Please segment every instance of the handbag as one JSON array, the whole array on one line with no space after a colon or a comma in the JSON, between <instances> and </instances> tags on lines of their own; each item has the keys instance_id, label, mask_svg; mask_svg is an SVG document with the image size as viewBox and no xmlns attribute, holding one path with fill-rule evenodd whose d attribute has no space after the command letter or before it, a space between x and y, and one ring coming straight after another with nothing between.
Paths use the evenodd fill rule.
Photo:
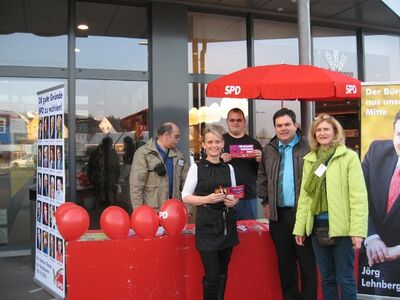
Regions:
<instances>
[{"instance_id":1,"label":"handbag","mask_svg":"<svg viewBox=\"0 0 400 300\"><path fill-rule=\"evenodd\" d=\"M332 246L337 244L338 243L338 239L334 237L332 238L329 237L329 227L327 226L320 226L322 227L317 227L315 230L315 234L317 238L318 244L321 246Z\"/></svg>"}]
</instances>

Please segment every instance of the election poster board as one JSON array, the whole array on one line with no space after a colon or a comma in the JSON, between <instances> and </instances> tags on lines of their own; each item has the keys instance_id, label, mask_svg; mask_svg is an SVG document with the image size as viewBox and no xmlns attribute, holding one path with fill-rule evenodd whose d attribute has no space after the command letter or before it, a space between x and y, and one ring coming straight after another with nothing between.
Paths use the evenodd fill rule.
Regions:
<instances>
[{"instance_id":1,"label":"election poster board","mask_svg":"<svg viewBox=\"0 0 400 300\"><path fill-rule=\"evenodd\" d=\"M392 182L398 160L398 155L393 144L400 143L400 137L396 138L394 123L394 118L400 110L400 83L364 83L362 87L361 112L361 157L368 193L369 208L368 223L368 234L359 253L358 286L358 294L383 296L388 299L400 298L400 221L399 217L400 203L399 195L389 196L394 194L391 190ZM377 252L384 253L382 261L372 254Z\"/></svg>"},{"instance_id":2,"label":"election poster board","mask_svg":"<svg viewBox=\"0 0 400 300\"><path fill-rule=\"evenodd\" d=\"M48 291L58 298L65 298L65 243L57 228L55 217L55 212L60 205L65 202L65 154L64 107L65 93L64 84L38 92L38 109L39 113L37 161L36 226L36 246L35 269L34 280Z\"/></svg>"}]
</instances>

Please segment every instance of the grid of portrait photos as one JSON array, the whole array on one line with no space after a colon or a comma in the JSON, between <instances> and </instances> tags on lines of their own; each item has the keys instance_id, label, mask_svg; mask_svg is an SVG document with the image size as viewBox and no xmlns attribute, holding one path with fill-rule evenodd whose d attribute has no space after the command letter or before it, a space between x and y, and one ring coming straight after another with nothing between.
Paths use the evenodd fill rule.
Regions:
<instances>
[{"instance_id":1,"label":"grid of portrait photos","mask_svg":"<svg viewBox=\"0 0 400 300\"><path fill-rule=\"evenodd\" d=\"M65 184L64 143L63 130L64 118L63 114L52 114L54 115L43 116L39 118L38 134L37 181L37 209L36 213L37 229L36 248L43 254L60 263L63 263L64 242L57 230L55 215L56 209L65 201L64 196Z\"/></svg>"}]
</instances>

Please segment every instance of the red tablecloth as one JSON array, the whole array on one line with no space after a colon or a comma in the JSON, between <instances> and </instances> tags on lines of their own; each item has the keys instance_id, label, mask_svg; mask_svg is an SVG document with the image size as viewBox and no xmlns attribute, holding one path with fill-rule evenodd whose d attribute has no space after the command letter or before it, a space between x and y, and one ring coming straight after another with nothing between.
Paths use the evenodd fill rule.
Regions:
<instances>
[{"instance_id":1,"label":"red tablecloth","mask_svg":"<svg viewBox=\"0 0 400 300\"><path fill-rule=\"evenodd\" d=\"M198 300L202 299L201 284L203 270L199 256L194 245L194 236L190 234L185 234L178 237L172 237L164 235L147 240L134 236L124 240L74 241L67 243L66 251L67 299L161 299L166 300L173 299ZM229 278L227 287L226 298L231 300L240 299L267 299L276 300L281 299L280 285L275 250L268 231L258 226L248 231L239 233L240 243L234 250L229 268ZM246 224L251 227L251 223Z\"/></svg>"}]
</instances>

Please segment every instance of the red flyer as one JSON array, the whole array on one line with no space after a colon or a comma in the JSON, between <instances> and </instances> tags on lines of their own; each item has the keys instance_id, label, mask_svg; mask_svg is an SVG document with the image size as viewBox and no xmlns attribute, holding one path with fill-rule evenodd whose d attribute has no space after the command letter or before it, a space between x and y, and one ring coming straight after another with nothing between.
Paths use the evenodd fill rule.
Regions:
<instances>
[{"instance_id":1,"label":"red flyer","mask_svg":"<svg viewBox=\"0 0 400 300\"><path fill-rule=\"evenodd\" d=\"M229 187L220 187L215 189L215 193L219 193L223 192L225 194L230 195L234 195L235 198L239 199L244 198L245 185L240 185L239 186Z\"/></svg>"},{"instance_id":2,"label":"red flyer","mask_svg":"<svg viewBox=\"0 0 400 300\"><path fill-rule=\"evenodd\" d=\"M256 156L254 150L254 146L250 144L246 145L230 145L230 149L229 149L231 157L232 158L253 158Z\"/></svg>"}]
</instances>

